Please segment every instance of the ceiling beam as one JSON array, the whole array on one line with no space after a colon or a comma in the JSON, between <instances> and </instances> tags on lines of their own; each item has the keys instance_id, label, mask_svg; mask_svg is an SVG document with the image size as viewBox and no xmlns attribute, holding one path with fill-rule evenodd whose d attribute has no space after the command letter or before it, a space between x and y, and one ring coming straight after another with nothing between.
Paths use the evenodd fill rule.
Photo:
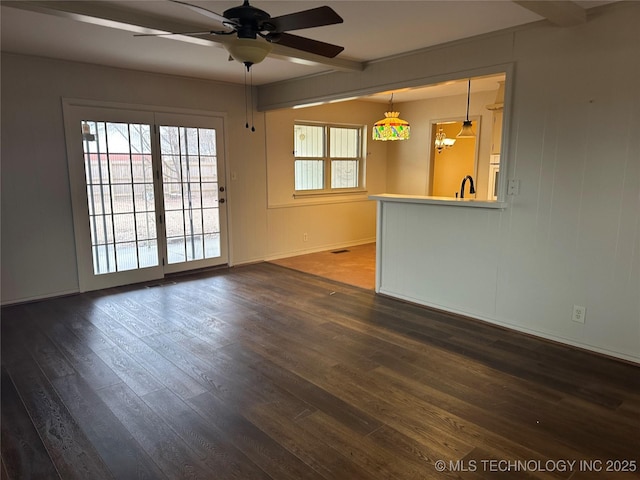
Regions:
<instances>
[{"instance_id":1,"label":"ceiling beam","mask_svg":"<svg viewBox=\"0 0 640 480\"><path fill-rule=\"evenodd\" d=\"M201 27L196 28L192 26L126 9L112 6L105 2L61 1L26 1L3 1L3 6L11 7L56 16L90 24L127 31L137 34L165 34L175 32L182 32L203 31ZM300 64L314 66L326 66L333 70L348 71L363 71L365 63L339 58L328 58L283 46L274 43L270 57ZM206 35L191 36L178 34L168 37L174 40L208 46L213 46L222 48L225 44L233 41L234 36Z\"/></svg>"},{"instance_id":2,"label":"ceiling beam","mask_svg":"<svg viewBox=\"0 0 640 480\"><path fill-rule=\"evenodd\" d=\"M566 0L512 0L517 4L547 19L551 24L562 27L568 27L586 23L587 19L586 12L582 7L572 1Z\"/></svg>"}]
</instances>

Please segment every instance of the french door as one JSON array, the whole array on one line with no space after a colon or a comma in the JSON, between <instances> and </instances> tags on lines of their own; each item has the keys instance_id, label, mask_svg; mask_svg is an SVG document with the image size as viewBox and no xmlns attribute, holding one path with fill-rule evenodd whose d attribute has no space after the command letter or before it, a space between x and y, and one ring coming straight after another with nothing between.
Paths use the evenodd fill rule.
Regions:
<instances>
[{"instance_id":1,"label":"french door","mask_svg":"<svg viewBox=\"0 0 640 480\"><path fill-rule=\"evenodd\" d=\"M228 262L225 192L223 118L216 115L163 113L115 108L90 107L65 101L64 108L80 290L84 291L160 278L169 273L224 264Z\"/></svg>"}]
</instances>

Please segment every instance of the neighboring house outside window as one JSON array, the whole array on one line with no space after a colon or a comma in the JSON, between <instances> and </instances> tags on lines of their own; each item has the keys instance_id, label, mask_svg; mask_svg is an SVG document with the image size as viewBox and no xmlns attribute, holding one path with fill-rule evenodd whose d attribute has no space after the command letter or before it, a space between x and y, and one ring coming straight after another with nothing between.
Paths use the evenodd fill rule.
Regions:
<instances>
[{"instance_id":1,"label":"neighboring house outside window","mask_svg":"<svg viewBox=\"0 0 640 480\"><path fill-rule=\"evenodd\" d=\"M364 126L311 123L295 123L294 128L295 188L296 193L345 193L351 191L361 191L364 187L364 173L363 136Z\"/></svg>"}]
</instances>

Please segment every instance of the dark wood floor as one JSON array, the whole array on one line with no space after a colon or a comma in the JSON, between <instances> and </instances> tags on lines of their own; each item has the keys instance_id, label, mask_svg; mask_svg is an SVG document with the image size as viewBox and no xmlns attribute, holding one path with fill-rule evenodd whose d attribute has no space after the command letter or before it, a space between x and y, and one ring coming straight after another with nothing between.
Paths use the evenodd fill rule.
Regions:
<instances>
[{"instance_id":1,"label":"dark wood floor","mask_svg":"<svg viewBox=\"0 0 640 480\"><path fill-rule=\"evenodd\" d=\"M638 473L605 472L606 468L636 470L640 449L640 368L460 318L449 316L378 296L372 292L270 264L260 264L176 278L154 287L129 287L4 308L2 312L2 479L252 479L401 480L441 478L639 478ZM570 467L565 461L584 461Z\"/></svg>"}]
</instances>

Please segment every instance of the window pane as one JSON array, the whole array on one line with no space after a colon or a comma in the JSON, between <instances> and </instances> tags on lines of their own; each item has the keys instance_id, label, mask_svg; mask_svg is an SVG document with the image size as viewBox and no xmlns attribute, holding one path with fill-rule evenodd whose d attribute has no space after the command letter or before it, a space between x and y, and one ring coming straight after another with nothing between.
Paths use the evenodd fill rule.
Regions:
<instances>
[{"instance_id":1,"label":"window pane","mask_svg":"<svg viewBox=\"0 0 640 480\"><path fill-rule=\"evenodd\" d=\"M330 130L330 158L358 158L360 155L360 140L360 128L353 128L331 127Z\"/></svg>"},{"instance_id":2,"label":"window pane","mask_svg":"<svg viewBox=\"0 0 640 480\"><path fill-rule=\"evenodd\" d=\"M111 175L111 183L113 184L132 183L132 172L129 154L109 154L109 167Z\"/></svg>"},{"instance_id":3,"label":"window pane","mask_svg":"<svg viewBox=\"0 0 640 480\"><path fill-rule=\"evenodd\" d=\"M201 183L202 193L202 199L203 207L218 207L218 183Z\"/></svg>"},{"instance_id":4,"label":"window pane","mask_svg":"<svg viewBox=\"0 0 640 480\"><path fill-rule=\"evenodd\" d=\"M200 156L201 181L206 182L217 182L217 158L214 156Z\"/></svg>"},{"instance_id":5,"label":"window pane","mask_svg":"<svg viewBox=\"0 0 640 480\"><path fill-rule=\"evenodd\" d=\"M359 171L359 161L355 160L332 160L332 171L331 188L354 188L358 187Z\"/></svg>"},{"instance_id":6,"label":"window pane","mask_svg":"<svg viewBox=\"0 0 640 480\"><path fill-rule=\"evenodd\" d=\"M151 142L148 140L151 138L149 125L137 124L129 124L130 130L131 152L138 155L148 157L150 165L151 159Z\"/></svg>"},{"instance_id":7,"label":"window pane","mask_svg":"<svg viewBox=\"0 0 640 480\"><path fill-rule=\"evenodd\" d=\"M199 133L200 151L200 155L209 155L216 156L216 143L215 130L211 129L201 129Z\"/></svg>"},{"instance_id":8,"label":"window pane","mask_svg":"<svg viewBox=\"0 0 640 480\"><path fill-rule=\"evenodd\" d=\"M154 199L154 191L152 182L145 184L133 184L134 192L134 204L135 210L139 212L148 211L153 212L155 208Z\"/></svg>"},{"instance_id":9,"label":"window pane","mask_svg":"<svg viewBox=\"0 0 640 480\"><path fill-rule=\"evenodd\" d=\"M166 225L165 224L167 237L173 237L180 236L184 235L184 219L182 209L177 211L167 211L165 215Z\"/></svg>"},{"instance_id":10,"label":"window pane","mask_svg":"<svg viewBox=\"0 0 640 480\"><path fill-rule=\"evenodd\" d=\"M104 185L87 185L87 195L90 215L97 214L111 213L111 197L109 187Z\"/></svg>"},{"instance_id":11,"label":"window pane","mask_svg":"<svg viewBox=\"0 0 640 480\"><path fill-rule=\"evenodd\" d=\"M196 155L190 155L183 161L183 180L187 182L200 181L200 158Z\"/></svg>"},{"instance_id":12,"label":"window pane","mask_svg":"<svg viewBox=\"0 0 640 480\"><path fill-rule=\"evenodd\" d=\"M124 243L116 243L115 246L116 250L117 270L120 271L130 270L138 268L138 252L135 242L128 242Z\"/></svg>"},{"instance_id":13,"label":"window pane","mask_svg":"<svg viewBox=\"0 0 640 480\"><path fill-rule=\"evenodd\" d=\"M138 235L138 240L152 240L156 238L156 231L155 212L144 212L142 213L136 213L136 224Z\"/></svg>"},{"instance_id":14,"label":"window pane","mask_svg":"<svg viewBox=\"0 0 640 480\"><path fill-rule=\"evenodd\" d=\"M133 212L134 207L132 189L132 184L118 184L116 185L111 185L112 203L114 213L129 213Z\"/></svg>"},{"instance_id":15,"label":"window pane","mask_svg":"<svg viewBox=\"0 0 640 480\"><path fill-rule=\"evenodd\" d=\"M94 184L109 184L109 171L107 159L107 156L103 154L91 153L87 153L85 156L85 167L86 181L87 185ZM91 142L85 142L89 149L93 146Z\"/></svg>"},{"instance_id":16,"label":"window pane","mask_svg":"<svg viewBox=\"0 0 640 480\"><path fill-rule=\"evenodd\" d=\"M295 157L316 158L320 158L324 156L324 127L320 126L300 125L294 125L294 153Z\"/></svg>"},{"instance_id":17,"label":"window pane","mask_svg":"<svg viewBox=\"0 0 640 480\"><path fill-rule=\"evenodd\" d=\"M125 123L106 123L106 133L107 149L110 154L124 154L127 158L131 150L129 139L129 125Z\"/></svg>"},{"instance_id":18,"label":"window pane","mask_svg":"<svg viewBox=\"0 0 640 480\"><path fill-rule=\"evenodd\" d=\"M140 268L149 267L158 265L158 249L157 242L155 239L138 243L138 254L139 258Z\"/></svg>"},{"instance_id":19,"label":"window pane","mask_svg":"<svg viewBox=\"0 0 640 480\"><path fill-rule=\"evenodd\" d=\"M114 241L113 236L113 217L110 215L101 215L97 216L90 216L91 240L93 245L102 245L111 243Z\"/></svg>"},{"instance_id":20,"label":"window pane","mask_svg":"<svg viewBox=\"0 0 640 480\"><path fill-rule=\"evenodd\" d=\"M144 183L153 182L153 177L152 162L151 155L132 154L131 159L133 179L133 182L138 183Z\"/></svg>"},{"instance_id":21,"label":"window pane","mask_svg":"<svg viewBox=\"0 0 640 480\"><path fill-rule=\"evenodd\" d=\"M198 128L185 128L183 137L185 144L183 149L187 155L192 156L198 156L199 154Z\"/></svg>"},{"instance_id":22,"label":"window pane","mask_svg":"<svg viewBox=\"0 0 640 480\"><path fill-rule=\"evenodd\" d=\"M183 200L185 209L197 208L201 207L202 198L200 190L201 187L199 183L194 182L190 182L183 185L184 190L183 193L184 198Z\"/></svg>"},{"instance_id":23,"label":"window pane","mask_svg":"<svg viewBox=\"0 0 640 480\"><path fill-rule=\"evenodd\" d=\"M204 236L205 252L205 258L212 258L219 257L221 253L220 242L220 236L218 232L214 234L208 234Z\"/></svg>"},{"instance_id":24,"label":"window pane","mask_svg":"<svg viewBox=\"0 0 640 480\"><path fill-rule=\"evenodd\" d=\"M213 233L219 233L220 231L219 210L216 208L209 209L203 209L203 231L208 234Z\"/></svg>"},{"instance_id":25,"label":"window pane","mask_svg":"<svg viewBox=\"0 0 640 480\"><path fill-rule=\"evenodd\" d=\"M160 143L161 147L161 152L163 156L172 155L176 155L180 150L178 138L179 136L179 128L170 126L162 126L161 129Z\"/></svg>"},{"instance_id":26,"label":"window pane","mask_svg":"<svg viewBox=\"0 0 640 480\"><path fill-rule=\"evenodd\" d=\"M116 272L115 251L113 243L108 245L97 245L92 247L93 251L94 274L100 274Z\"/></svg>"},{"instance_id":27,"label":"window pane","mask_svg":"<svg viewBox=\"0 0 640 480\"><path fill-rule=\"evenodd\" d=\"M115 242L123 242L134 241L136 237L135 218L134 214L119 214L117 215L113 215L113 222L115 234Z\"/></svg>"},{"instance_id":28,"label":"window pane","mask_svg":"<svg viewBox=\"0 0 640 480\"><path fill-rule=\"evenodd\" d=\"M315 190L324 188L324 162L321 160L295 160L295 190Z\"/></svg>"},{"instance_id":29,"label":"window pane","mask_svg":"<svg viewBox=\"0 0 640 480\"><path fill-rule=\"evenodd\" d=\"M169 264L178 263L184 262L186 260L185 249L185 237L177 237L173 238L167 237L167 254L168 258L167 260Z\"/></svg>"},{"instance_id":30,"label":"window pane","mask_svg":"<svg viewBox=\"0 0 640 480\"><path fill-rule=\"evenodd\" d=\"M187 238L186 251L186 257L187 261L194 260L204 259L203 240L202 235L194 235Z\"/></svg>"},{"instance_id":31,"label":"window pane","mask_svg":"<svg viewBox=\"0 0 640 480\"><path fill-rule=\"evenodd\" d=\"M198 234L202 233L202 211L199 209L190 209L185 211L185 232L187 236Z\"/></svg>"}]
</instances>

